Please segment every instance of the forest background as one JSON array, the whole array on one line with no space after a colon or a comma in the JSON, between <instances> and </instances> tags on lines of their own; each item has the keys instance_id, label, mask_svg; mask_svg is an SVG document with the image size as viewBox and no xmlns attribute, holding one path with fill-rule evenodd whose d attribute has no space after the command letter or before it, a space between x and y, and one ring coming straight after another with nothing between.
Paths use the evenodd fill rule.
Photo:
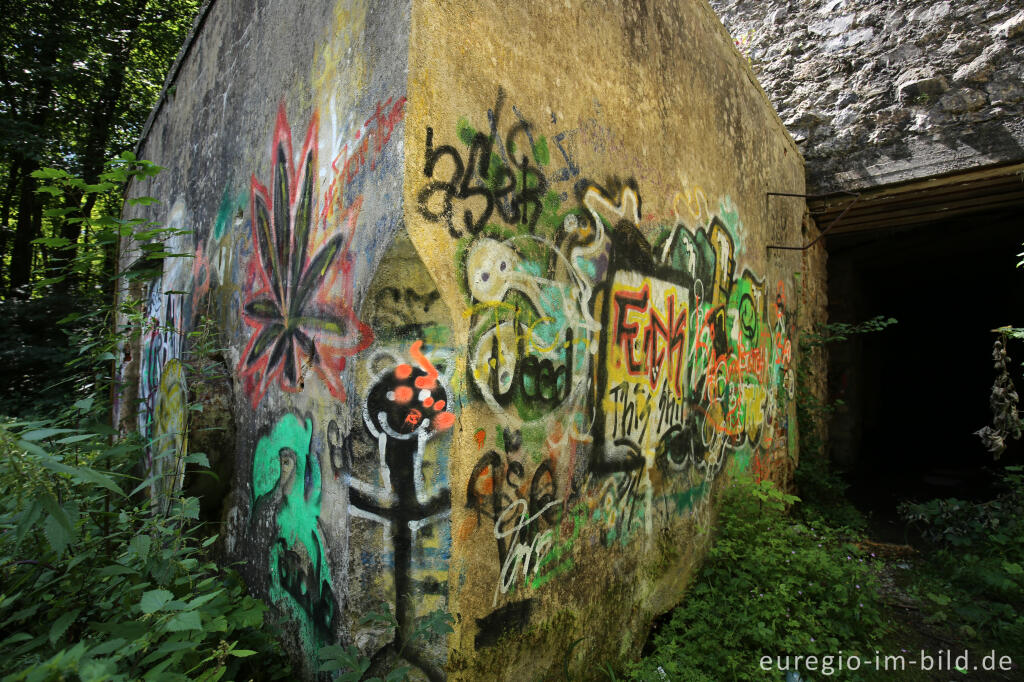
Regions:
<instances>
[{"instance_id":1,"label":"forest background","mask_svg":"<svg viewBox=\"0 0 1024 682\"><path fill-rule=\"evenodd\" d=\"M110 307L116 266L116 242L100 236L86 216L120 214L124 187L101 177L109 161L136 147L148 117L161 94L165 78L196 16L200 0L0 0L0 181L0 339L0 414L16 415L44 411L61 403L67 397L68 362L76 352L68 342L69 327L56 322ZM81 179L85 185L57 194L39 172L46 168L61 170Z\"/></svg>"}]
</instances>

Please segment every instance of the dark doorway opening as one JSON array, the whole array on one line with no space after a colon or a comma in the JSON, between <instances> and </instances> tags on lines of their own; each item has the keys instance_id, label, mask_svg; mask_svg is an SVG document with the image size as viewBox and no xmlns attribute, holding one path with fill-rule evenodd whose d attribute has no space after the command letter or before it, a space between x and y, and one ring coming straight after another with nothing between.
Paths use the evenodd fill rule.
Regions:
<instances>
[{"instance_id":1,"label":"dark doorway opening","mask_svg":"<svg viewBox=\"0 0 1024 682\"><path fill-rule=\"evenodd\" d=\"M971 215L904 229L867 230L829 237L829 317L832 322L860 322L880 314L898 319L897 324L877 333L860 335L830 348L829 381L831 396L845 401L830 425L830 455L835 466L847 473L852 501L878 521L893 520L898 501L951 497L980 500L995 496L994 472L1007 464L1024 462L1024 444L1014 440L997 463L973 432L991 422L989 395L996 376L992 364L993 329L1007 325L1024 326L1024 268L1016 268L1024 239L1024 219L1019 208ZM1015 384L1024 390L1024 341L1012 341L1008 347Z\"/></svg>"}]
</instances>

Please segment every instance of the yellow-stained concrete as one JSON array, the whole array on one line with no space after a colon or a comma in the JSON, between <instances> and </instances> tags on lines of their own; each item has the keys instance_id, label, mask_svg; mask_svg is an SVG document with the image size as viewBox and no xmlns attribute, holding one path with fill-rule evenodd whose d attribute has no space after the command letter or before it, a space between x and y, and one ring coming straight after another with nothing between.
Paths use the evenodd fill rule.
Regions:
<instances>
[{"instance_id":1,"label":"yellow-stained concrete","mask_svg":"<svg viewBox=\"0 0 1024 682\"><path fill-rule=\"evenodd\" d=\"M546 138L550 163L541 167L554 191L567 193L556 214L579 207L574 185L589 182L607 189L633 179L640 201L638 226L651 243L663 227L684 223L690 230L704 226L723 209L737 213L743 227L735 239L736 274L748 267L776 295L789 296L794 311L803 286L793 273L809 265L802 282L820 277L822 269L792 252L767 253L767 243L801 244L802 200L766 197L766 191L803 193L803 165L800 155L713 12L703 1L636 3L567 1L555 3L413 2L406 125L405 216L408 231L454 318L453 337L471 339L472 304L459 265L472 238L460 224L465 207L478 216L486 203L479 196L453 200L456 238L442 221L427 219L419 209L421 194L432 180L451 178L455 164L447 157L426 177L426 129L431 128L433 149L451 144L468 168L470 147L457 133L466 126L490 134L490 119L503 96L497 127L500 146L516 123L527 122L533 138ZM466 487L482 452L494 446L492 435L509 420L479 398L463 405L450 455L452 552L448 584L455 631L449 641L448 675L454 680L559 678L566 656L576 674L593 677L600 663L637 654L652 618L678 601L705 546L713 492L686 513L645 519L627 543L601 540L599 477L583 469L585 480L564 480L581 471L565 461L585 451L590 434L580 433L581 444L563 441L545 453L555 464L560 517L552 524L556 560L570 567L547 581L518 580L513 593L497 593L504 569L493 520L477 516ZM503 634L480 646L481 623L500 608L529 601L529 617L510 613ZM791 400L784 406L788 443L773 443L777 468L790 471L795 460L795 419ZM539 425L541 429L564 428L563 405ZM524 457L527 480L538 453ZM428 207L435 215L444 195L441 191ZM508 233L523 234L523 227L504 224ZM548 444L534 441L524 447L540 451ZM479 446L472 435L483 429L485 441ZM611 192L609 208L624 197ZM472 365L472 348L461 360ZM488 222L504 225L494 214Z\"/></svg>"}]
</instances>

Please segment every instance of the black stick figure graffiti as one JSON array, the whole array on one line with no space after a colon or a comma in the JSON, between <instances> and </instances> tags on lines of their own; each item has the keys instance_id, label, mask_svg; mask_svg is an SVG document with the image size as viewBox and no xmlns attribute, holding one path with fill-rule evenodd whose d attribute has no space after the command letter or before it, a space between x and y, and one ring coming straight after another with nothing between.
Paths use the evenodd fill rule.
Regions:
<instances>
[{"instance_id":1,"label":"black stick figure graffiti","mask_svg":"<svg viewBox=\"0 0 1024 682\"><path fill-rule=\"evenodd\" d=\"M448 396L437 371L421 351L422 341L416 341L408 351L419 367L400 364L377 379L365 399L364 421L370 435L377 439L384 490L353 479L349 480L349 502L364 515L390 524L394 548L395 613L397 629L393 640L373 656L373 665L382 664L389 655L399 655L422 670L430 680L444 680L442 671L409 645L415 620L410 573L415 532L450 512L450 492L446 487L428 496L423 489L422 463L424 447L430 438L453 425L456 416L447 410Z\"/></svg>"}]
</instances>

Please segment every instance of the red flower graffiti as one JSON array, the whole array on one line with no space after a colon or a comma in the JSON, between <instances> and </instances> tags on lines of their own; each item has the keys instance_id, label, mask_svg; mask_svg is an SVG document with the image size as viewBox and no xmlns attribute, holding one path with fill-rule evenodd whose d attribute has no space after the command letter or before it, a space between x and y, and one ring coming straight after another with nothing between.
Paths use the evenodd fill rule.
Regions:
<instances>
[{"instance_id":1,"label":"red flower graffiti","mask_svg":"<svg viewBox=\"0 0 1024 682\"><path fill-rule=\"evenodd\" d=\"M352 308L352 289L347 255L361 205L361 198L336 214L327 207L317 213L314 202L318 120L315 113L309 125L297 169L293 163L290 127L282 104L278 114L272 145L273 163L272 195L253 175L250 192L253 239L255 254L249 262L242 318L253 331L237 367L255 409L271 385L277 381L285 391L296 392L303 388L306 371L312 368L336 398L346 399L340 376L347 358L372 343L372 330L357 318Z\"/></svg>"}]
</instances>

